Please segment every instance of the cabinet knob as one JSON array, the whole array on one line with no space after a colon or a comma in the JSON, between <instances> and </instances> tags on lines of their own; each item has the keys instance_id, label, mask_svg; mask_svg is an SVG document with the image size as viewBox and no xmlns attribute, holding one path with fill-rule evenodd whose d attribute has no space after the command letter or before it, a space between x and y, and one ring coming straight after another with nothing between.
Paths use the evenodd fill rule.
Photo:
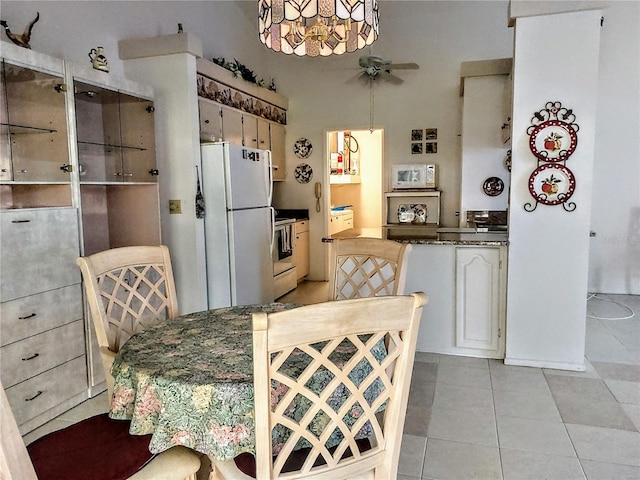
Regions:
<instances>
[{"instance_id":1,"label":"cabinet knob","mask_svg":"<svg viewBox=\"0 0 640 480\"><path fill-rule=\"evenodd\" d=\"M151 169L150 171L149 169L149 174L153 176L158 176L159 174L159 170L157 169Z\"/></svg>"}]
</instances>

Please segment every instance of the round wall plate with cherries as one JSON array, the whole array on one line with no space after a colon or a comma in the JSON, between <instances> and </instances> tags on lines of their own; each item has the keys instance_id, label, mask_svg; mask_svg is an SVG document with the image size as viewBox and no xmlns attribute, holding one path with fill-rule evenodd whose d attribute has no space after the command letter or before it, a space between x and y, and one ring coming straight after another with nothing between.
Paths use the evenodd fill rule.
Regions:
<instances>
[{"instance_id":1,"label":"round wall plate with cherries","mask_svg":"<svg viewBox=\"0 0 640 480\"><path fill-rule=\"evenodd\" d=\"M543 164L534 170L530 176L528 184L530 193L539 202L546 205L558 205L567 201L574 193L576 184L574 174L566 167L562 165L552 164Z\"/></svg>"},{"instance_id":2,"label":"round wall plate with cherries","mask_svg":"<svg viewBox=\"0 0 640 480\"><path fill-rule=\"evenodd\" d=\"M546 162L558 162L566 160L575 150L577 145L577 134L570 124L557 120L548 120L535 127L531 134L529 143L531 151L537 158Z\"/></svg>"}]
</instances>

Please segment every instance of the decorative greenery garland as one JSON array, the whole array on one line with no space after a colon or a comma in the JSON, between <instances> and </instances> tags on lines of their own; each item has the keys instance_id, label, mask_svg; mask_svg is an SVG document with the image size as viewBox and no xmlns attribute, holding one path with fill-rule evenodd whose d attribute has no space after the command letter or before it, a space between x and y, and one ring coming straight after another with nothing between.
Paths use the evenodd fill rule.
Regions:
<instances>
[{"instance_id":1,"label":"decorative greenery garland","mask_svg":"<svg viewBox=\"0 0 640 480\"><path fill-rule=\"evenodd\" d=\"M260 87L267 88L272 91L276 92L276 87L273 79L271 80L271 84L267 87L265 87L265 83L263 79L258 80L254 72L234 58L233 62L227 62L223 56L218 58L213 58L213 62L218 65L232 72L236 78L241 78Z\"/></svg>"}]
</instances>

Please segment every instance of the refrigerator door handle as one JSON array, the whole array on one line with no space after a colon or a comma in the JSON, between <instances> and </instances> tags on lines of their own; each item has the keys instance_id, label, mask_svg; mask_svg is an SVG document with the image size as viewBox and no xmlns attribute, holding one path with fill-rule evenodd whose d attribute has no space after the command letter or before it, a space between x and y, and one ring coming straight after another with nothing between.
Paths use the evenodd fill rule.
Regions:
<instances>
[{"instance_id":1,"label":"refrigerator door handle","mask_svg":"<svg viewBox=\"0 0 640 480\"><path fill-rule=\"evenodd\" d=\"M272 159L271 152L267 150L268 164L268 179L269 183L268 196L268 205L272 205L273 189L273 178Z\"/></svg>"},{"instance_id":2,"label":"refrigerator door handle","mask_svg":"<svg viewBox=\"0 0 640 480\"><path fill-rule=\"evenodd\" d=\"M272 260L273 260L273 254L275 238L275 220L276 212L274 207L269 207L271 211L271 236L270 249L269 249Z\"/></svg>"}]
</instances>

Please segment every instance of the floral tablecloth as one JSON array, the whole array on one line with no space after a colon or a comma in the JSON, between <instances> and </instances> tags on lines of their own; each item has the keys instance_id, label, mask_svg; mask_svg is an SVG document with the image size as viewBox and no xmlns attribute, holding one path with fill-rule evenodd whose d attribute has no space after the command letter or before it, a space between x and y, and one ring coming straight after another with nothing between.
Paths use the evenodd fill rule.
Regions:
<instances>
[{"instance_id":1,"label":"floral tablecloth","mask_svg":"<svg viewBox=\"0 0 640 480\"><path fill-rule=\"evenodd\" d=\"M121 347L111 370L115 381L110 411L111 418L131 420L130 433L135 434L153 434L149 449L155 454L179 444L223 460L232 458L244 452L255 453L253 372L251 314L260 310L268 313L298 307L293 304L274 303L265 305L237 306L195 313L159 323L132 337ZM285 439L286 433L273 431L274 454ZM369 372L370 367L353 370L361 382ZM314 374L313 381L320 385L329 380L321 374ZM373 355L382 359L386 353L382 342ZM281 394L278 384L271 395L277 397ZM363 430L359 436L367 436L370 432ZM378 395L374 387L370 393L374 397ZM360 413L353 411L353 422ZM341 399L336 397L336 403L341 404Z\"/></svg>"}]
</instances>

